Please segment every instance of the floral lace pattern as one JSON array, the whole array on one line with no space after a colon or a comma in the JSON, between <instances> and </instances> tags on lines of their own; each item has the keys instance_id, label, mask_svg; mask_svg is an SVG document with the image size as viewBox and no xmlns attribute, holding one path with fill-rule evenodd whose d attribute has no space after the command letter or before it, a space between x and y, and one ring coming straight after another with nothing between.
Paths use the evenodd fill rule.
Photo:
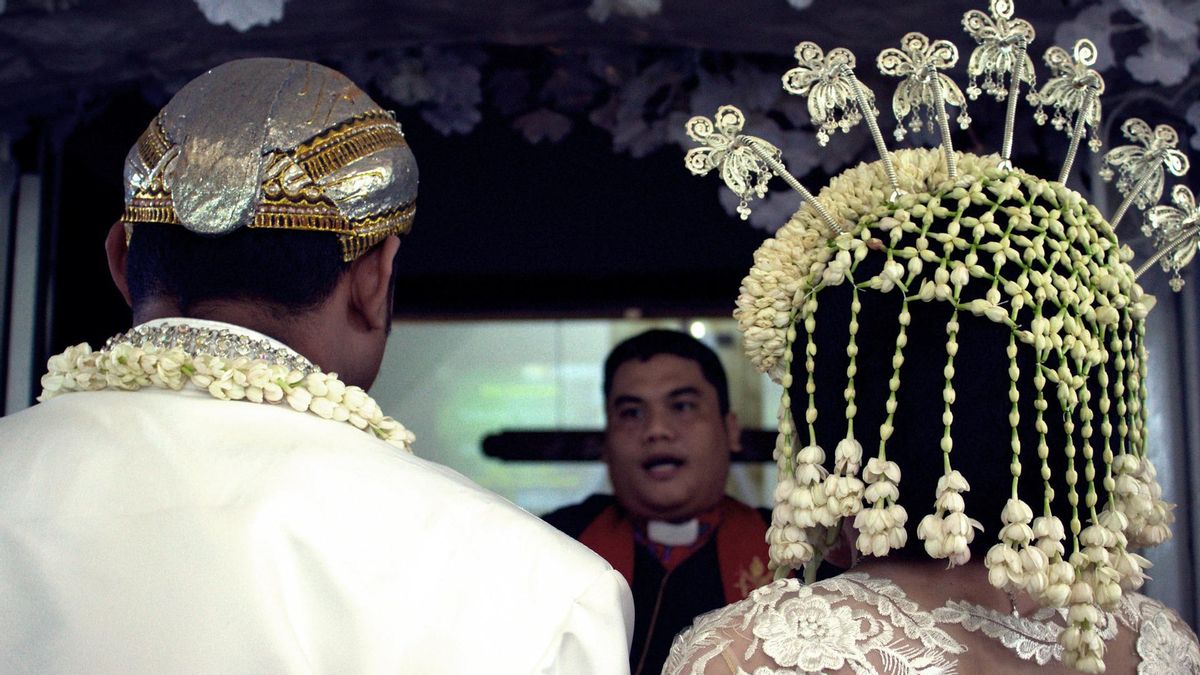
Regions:
<instances>
[{"instance_id":1,"label":"floral lace pattern","mask_svg":"<svg viewBox=\"0 0 1200 675\"><path fill-rule=\"evenodd\" d=\"M872 673L913 673L948 675L961 672L957 660L968 648L951 634L957 627L999 643L1020 659L1042 665L1062 660L1063 648L1057 641L1066 624L1066 609L1044 608L1029 616L1018 616L954 599L931 611L923 609L892 581L855 572L806 586L794 579L780 580L756 590L745 600L702 616L676 639L663 674L680 675L726 672L736 675L780 675L845 670L861 675ZM1138 672L1159 675L1200 672L1200 650L1193 634L1170 610L1143 595L1126 593L1117 611L1106 616L1098 632L1105 641L1113 640L1121 625L1137 635Z\"/></svg>"},{"instance_id":2,"label":"floral lace pattern","mask_svg":"<svg viewBox=\"0 0 1200 675\"><path fill-rule=\"evenodd\" d=\"M1127 602L1122 603L1122 609L1127 611L1118 616L1124 621L1129 621L1139 632L1136 648L1140 661L1137 673L1144 675L1180 675L1200 673L1200 649L1193 634L1185 627L1179 619L1156 602L1144 596L1132 595Z\"/></svg>"}]
</instances>

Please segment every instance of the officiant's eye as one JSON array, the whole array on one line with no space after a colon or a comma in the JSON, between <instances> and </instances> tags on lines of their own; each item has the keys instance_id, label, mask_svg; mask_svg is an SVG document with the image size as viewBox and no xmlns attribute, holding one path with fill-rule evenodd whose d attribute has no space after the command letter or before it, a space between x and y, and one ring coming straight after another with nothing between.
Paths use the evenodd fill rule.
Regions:
<instances>
[{"instance_id":1,"label":"officiant's eye","mask_svg":"<svg viewBox=\"0 0 1200 675\"><path fill-rule=\"evenodd\" d=\"M671 405L672 410L681 413L690 413L695 411L700 407L697 401L692 399L674 400Z\"/></svg>"},{"instance_id":2,"label":"officiant's eye","mask_svg":"<svg viewBox=\"0 0 1200 675\"><path fill-rule=\"evenodd\" d=\"M645 415L643 406L631 406L618 407L616 413L618 419L632 421L642 419Z\"/></svg>"}]
</instances>

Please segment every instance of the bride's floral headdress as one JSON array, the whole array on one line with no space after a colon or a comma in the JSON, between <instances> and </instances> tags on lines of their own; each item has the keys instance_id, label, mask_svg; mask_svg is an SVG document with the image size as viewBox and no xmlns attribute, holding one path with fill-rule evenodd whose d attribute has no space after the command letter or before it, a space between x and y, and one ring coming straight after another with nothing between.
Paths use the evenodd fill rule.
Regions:
<instances>
[{"instance_id":1,"label":"bride's floral headdress","mask_svg":"<svg viewBox=\"0 0 1200 675\"><path fill-rule=\"evenodd\" d=\"M1025 591L1047 606L1068 607L1069 626L1061 635L1065 662L1083 671L1102 672L1104 646L1098 633L1101 611L1114 608L1124 590L1140 588L1149 562L1130 550L1167 540L1172 516L1146 452L1144 319L1155 302L1136 281L1155 262L1171 273L1175 290L1200 241L1200 211L1188 187L1174 187L1173 206L1152 206L1163 194L1165 173L1181 176L1189 166L1173 129L1130 119L1121 128L1132 144L1108 152L1103 177L1116 179L1124 200L1108 219L1065 184L1083 138L1095 152L1104 81L1094 69L1095 46L1083 39L1069 52L1054 46L1044 56L1051 75L1040 87L1027 49L1035 36L1031 24L1014 18L1011 0L992 0L988 14L972 9L962 23L977 45L969 59L966 95L944 72L959 60L956 45L912 32L876 59L881 72L902 79L893 98L897 139L924 126L940 131L940 149L889 150L878 126L874 95L855 77L852 53L804 42L796 47L797 66L782 76L785 90L806 97L821 142L866 120L881 159L846 170L814 196L785 171L778 148L742 132L745 118L734 106L720 107L714 119L692 118L686 132L701 145L688 152L685 165L696 175L715 169L740 198L743 218L777 175L805 197L792 219L758 249L734 311L752 363L783 386L776 457L780 470L769 542L772 564L780 571L805 566L812 573L847 518L853 517L859 552L880 557L907 545L909 513L898 503L902 467L887 458L915 303L945 303L948 309L941 403L942 439L927 463L943 467L929 511L914 529L930 557L964 564L980 523L965 515L970 486L954 465L956 377L960 319L970 315L1007 328L1011 497L996 518L1000 535L984 559L993 586ZM890 372L873 374L887 388L877 450L867 454L856 436L859 313L868 294L895 294L900 308ZM845 344L844 433L829 462L817 439L816 333L822 290L849 286L848 340ZM1047 180L1012 166L1012 132L1022 85L1039 124L1047 121L1070 136L1070 146L1057 180ZM985 157L953 150L948 106L964 129L970 122L965 102L985 93L1008 103L1002 153ZM1132 249L1119 243L1113 229L1132 206L1145 210L1144 229L1160 252L1134 270ZM1027 504L1020 496L1031 481L1042 483L1042 503ZM1022 411L1033 410L1032 435L1020 435ZM1022 352L1037 365L1022 371ZM1067 485L1056 495L1051 478Z\"/></svg>"}]
</instances>

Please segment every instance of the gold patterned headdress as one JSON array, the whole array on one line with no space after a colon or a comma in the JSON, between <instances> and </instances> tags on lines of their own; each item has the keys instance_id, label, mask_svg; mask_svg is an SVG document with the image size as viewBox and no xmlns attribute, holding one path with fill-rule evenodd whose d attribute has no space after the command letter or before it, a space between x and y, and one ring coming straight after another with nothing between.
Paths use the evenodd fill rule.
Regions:
<instances>
[{"instance_id":1,"label":"gold patterned headdress","mask_svg":"<svg viewBox=\"0 0 1200 675\"><path fill-rule=\"evenodd\" d=\"M348 263L389 235L408 233L413 222L418 179L417 166L398 123L342 74L318 64L284 59L260 58L233 61L214 68L186 85L159 113L127 155L125 170L126 206L122 220L128 224L145 223L177 224L199 234L222 235L243 227L319 231L336 234Z\"/></svg>"},{"instance_id":2,"label":"gold patterned headdress","mask_svg":"<svg viewBox=\"0 0 1200 675\"><path fill-rule=\"evenodd\" d=\"M985 559L990 582L1001 589L1025 591L1047 606L1069 607L1069 626L1060 636L1065 662L1087 672L1104 670L1100 612L1114 608L1124 591L1141 587L1149 562L1131 550L1168 539L1173 507L1165 502L1146 450L1145 317L1155 302L1136 281L1156 261L1175 276L1194 257L1200 237L1200 211L1186 186L1173 189L1174 206L1152 206L1163 193L1165 172L1180 176L1189 167L1173 130L1130 119L1122 129L1135 145L1119 147L1104 158L1125 200L1109 219L1064 184L1090 126L1094 152L1104 81L1094 69L1095 45L1082 39L1071 52L1053 46L1044 56L1052 74L1039 90L1027 49L1035 36L1031 24L1014 18L1011 0L991 0L989 14L972 10L962 24L978 44L969 60L966 96L943 71L956 65L957 47L913 32L877 57L879 71L902 79L893 99L899 141L904 127L938 129L941 148L889 151L876 121L875 96L854 76L855 57L805 41L795 48L799 65L782 76L785 91L804 96L821 144L865 119L881 159L846 170L815 196L785 171L778 148L742 132L745 117L732 105L688 122L687 132L700 146L689 151L684 164L696 175L716 169L739 198L742 218L773 176L781 177L806 200L790 220L758 249L734 311L753 365L784 385L776 453L780 473L768 542L773 566L780 572L803 566L812 574L848 517L858 529L857 550L881 557L908 545L909 513L900 503L902 470L940 475L931 494L904 497L929 506L913 530L928 555L955 565L971 559L971 544L982 524L966 515L970 486L962 473L972 464L955 458L961 444L998 447L1012 483L1001 486L1007 501L999 514L985 514L996 538ZM1010 157L1016 104L1024 83L1037 120L1070 134L1070 147L1056 181L1014 167ZM1008 395L1001 415L1012 433L999 439L964 437L956 408L958 371L973 379L999 378ZM1008 104L1002 154L983 156L953 150L947 106L958 107L957 122L967 127L966 100L987 93ZM1131 205L1146 211L1143 229L1160 251L1134 270L1131 250L1117 239L1114 227ZM1005 363L997 372L977 372L959 341L967 328L1006 342L994 355ZM894 308L896 321L872 336L887 346L869 374L860 374L862 326L881 327L881 307ZM935 357L932 371L916 375L926 390L941 393L935 405L906 397L915 354ZM930 447L914 447L919 467L896 462L897 429L915 429ZM835 324L849 337L817 360L818 326ZM829 462L816 433L819 416L839 437ZM864 428L860 406L877 405L878 427ZM944 353L929 335L945 334Z\"/></svg>"}]
</instances>

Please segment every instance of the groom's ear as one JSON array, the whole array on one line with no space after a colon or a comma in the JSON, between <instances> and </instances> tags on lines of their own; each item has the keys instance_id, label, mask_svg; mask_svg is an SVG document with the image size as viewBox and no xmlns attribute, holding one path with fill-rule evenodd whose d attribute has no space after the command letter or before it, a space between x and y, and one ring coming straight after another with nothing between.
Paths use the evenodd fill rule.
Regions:
<instances>
[{"instance_id":1,"label":"groom's ear","mask_svg":"<svg viewBox=\"0 0 1200 675\"><path fill-rule=\"evenodd\" d=\"M126 264L128 249L126 242L126 236L125 223L118 221L111 226L105 241L106 255L111 278L127 305L132 308L132 302L126 274Z\"/></svg>"}]
</instances>

